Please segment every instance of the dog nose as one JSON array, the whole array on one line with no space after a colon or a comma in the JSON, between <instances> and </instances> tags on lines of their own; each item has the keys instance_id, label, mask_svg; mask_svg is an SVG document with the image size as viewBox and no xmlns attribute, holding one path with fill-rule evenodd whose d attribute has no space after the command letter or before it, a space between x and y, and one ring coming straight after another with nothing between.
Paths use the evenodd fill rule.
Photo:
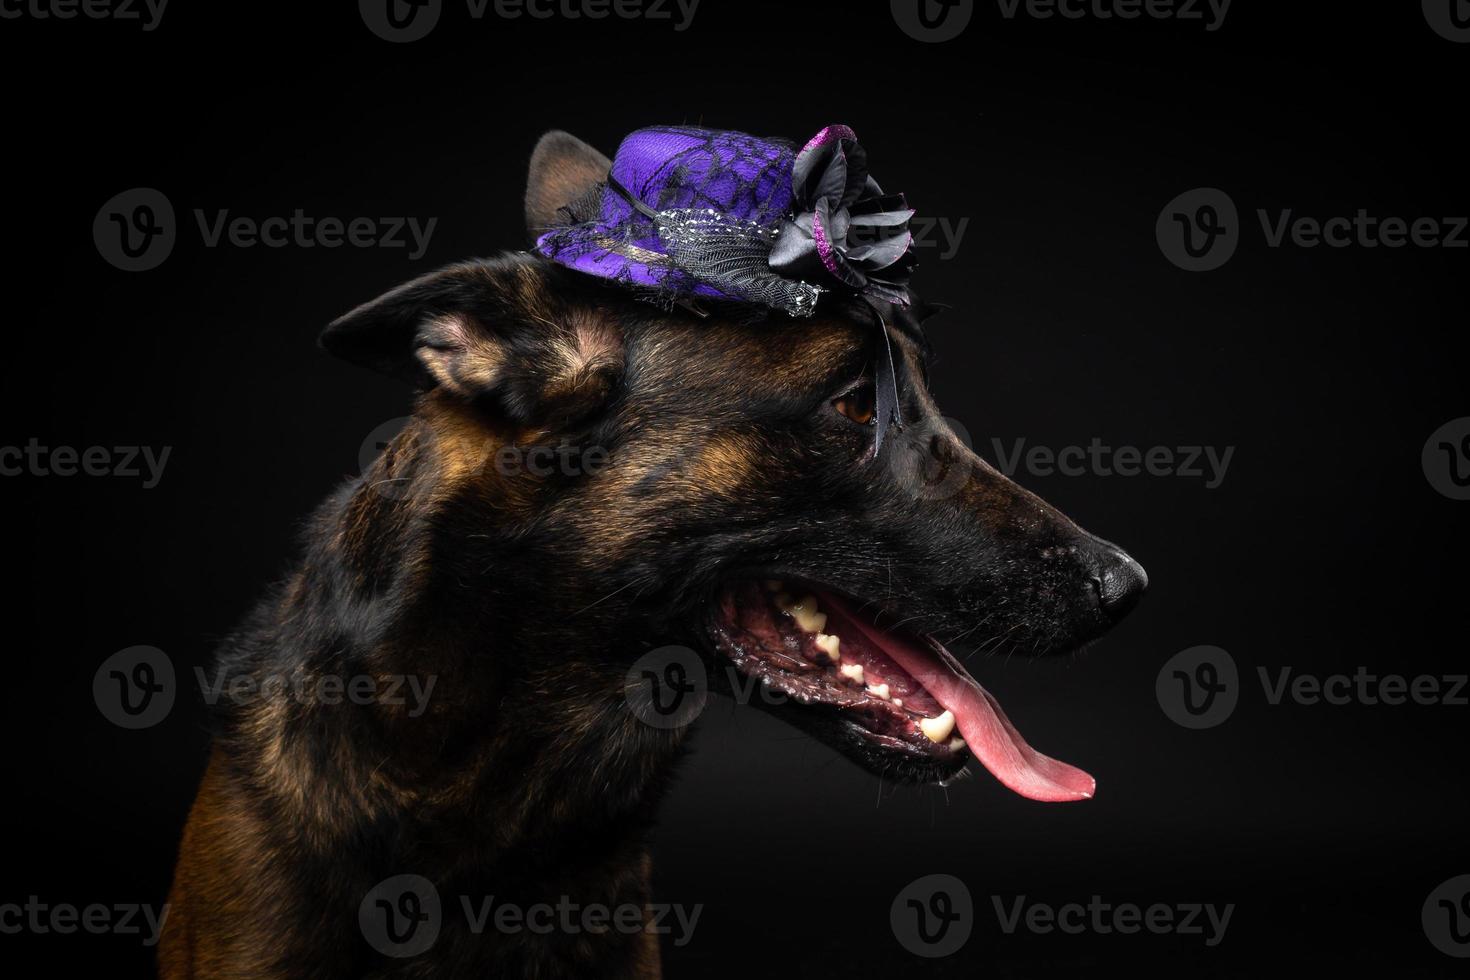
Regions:
<instances>
[{"instance_id":1,"label":"dog nose","mask_svg":"<svg viewBox=\"0 0 1470 980\"><path fill-rule=\"evenodd\" d=\"M1098 555L1093 581L1097 588L1101 607L1107 616L1115 622L1125 616L1137 603L1147 589L1148 577L1143 567L1127 553L1115 547L1109 546Z\"/></svg>"}]
</instances>

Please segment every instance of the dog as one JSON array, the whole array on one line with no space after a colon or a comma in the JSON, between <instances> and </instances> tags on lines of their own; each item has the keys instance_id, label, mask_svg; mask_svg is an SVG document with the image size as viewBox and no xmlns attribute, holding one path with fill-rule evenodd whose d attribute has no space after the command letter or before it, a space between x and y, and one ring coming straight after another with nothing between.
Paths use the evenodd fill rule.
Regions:
<instances>
[{"instance_id":1,"label":"dog","mask_svg":"<svg viewBox=\"0 0 1470 980\"><path fill-rule=\"evenodd\" d=\"M933 307L833 302L810 317L752 320L714 304L666 309L525 251L453 265L399 287L334 321L320 341L329 353L406 380L418 391L411 421L364 474L337 490L308 522L300 562L221 646L219 665L255 694L221 699L211 755L183 834L159 960L163 978L659 976L657 938L645 928L560 931L474 929L457 896L493 896L502 904L646 909L650 899L646 835L690 728L648 724L629 706L629 665L669 644L694 650L713 678L734 673L788 696L770 709L890 780L945 781L976 756L1009 787L1040 800L1086 799L1091 777L1032 750L939 640L963 636L1026 653L1069 652L1109 628L1136 603L1148 580L1139 564L979 460L945 424L928 390L925 322ZM543 228L609 173L609 158L567 133L551 132L532 154L526 197L527 227ZM406 957L364 938L374 917L413 925L437 897L432 943ZM875 448L875 362L887 355L900 382L896 424ZM423 698L300 696L332 677L382 693L393 679L417 678ZM373 891L401 874L433 886L406 899Z\"/></svg>"}]
</instances>

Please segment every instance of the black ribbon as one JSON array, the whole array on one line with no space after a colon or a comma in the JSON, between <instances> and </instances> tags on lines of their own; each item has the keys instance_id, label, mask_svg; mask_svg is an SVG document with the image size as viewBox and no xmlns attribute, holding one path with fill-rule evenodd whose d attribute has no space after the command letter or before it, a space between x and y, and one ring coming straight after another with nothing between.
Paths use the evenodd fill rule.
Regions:
<instances>
[{"instance_id":1,"label":"black ribbon","mask_svg":"<svg viewBox=\"0 0 1470 980\"><path fill-rule=\"evenodd\" d=\"M875 455L881 448L890 424L899 431L904 430L900 406L896 366L887 324L878 300L865 294L863 298L874 314L880 336L881 350L875 364L875 398L876 406L875 429Z\"/></svg>"},{"instance_id":2,"label":"black ribbon","mask_svg":"<svg viewBox=\"0 0 1470 980\"><path fill-rule=\"evenodd\" d=\"M638 212L651 220L657 220L658 213L639 199L610 173L606 177L606 185L622 197Z\"/></svg>"}]
</instances>

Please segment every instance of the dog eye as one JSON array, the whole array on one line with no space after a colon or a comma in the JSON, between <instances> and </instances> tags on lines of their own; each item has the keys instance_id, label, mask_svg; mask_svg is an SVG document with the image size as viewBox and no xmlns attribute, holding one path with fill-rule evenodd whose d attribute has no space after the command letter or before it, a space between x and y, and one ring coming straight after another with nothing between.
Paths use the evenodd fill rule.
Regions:
<instances>
[{"instance_id":1,"label":"dog eye","mask_svg":"<svg viewBox=\"0 0 1470 980\"><path fill-rule=\"evenodd\" d=\"M866 426L874 424L875 416L875 391L873 383L866 383L833 400L832 405L841 414L858 425Z\"/></svg>"}]
</instances>

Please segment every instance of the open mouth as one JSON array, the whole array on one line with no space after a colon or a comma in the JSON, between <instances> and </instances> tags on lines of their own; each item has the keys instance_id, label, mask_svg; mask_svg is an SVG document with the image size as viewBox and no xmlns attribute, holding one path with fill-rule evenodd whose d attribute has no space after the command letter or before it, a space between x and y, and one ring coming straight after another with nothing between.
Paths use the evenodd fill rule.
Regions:
<instances>
[{"instance_id":1,"label":"open mouth","mask_svg":"<svg viewBox=\"0 0 1470 980\"><path fill-rule=\"evenodd\" d=\"M883 769L895 764L912 773L939 779L959 772L972 754L1001 783L1026 798L1049 802L1089 799L1094 795L1095 780L1082 770L1037 752L1028 745L994 699L941 644L930 637L881 627L863 604L823 589L780 580L746 581L730 584L718 596L711 626L715 647L744 675L797 705L799 720L816 727L836 723L850 750Z\"/></svg>"}]
</instances>

